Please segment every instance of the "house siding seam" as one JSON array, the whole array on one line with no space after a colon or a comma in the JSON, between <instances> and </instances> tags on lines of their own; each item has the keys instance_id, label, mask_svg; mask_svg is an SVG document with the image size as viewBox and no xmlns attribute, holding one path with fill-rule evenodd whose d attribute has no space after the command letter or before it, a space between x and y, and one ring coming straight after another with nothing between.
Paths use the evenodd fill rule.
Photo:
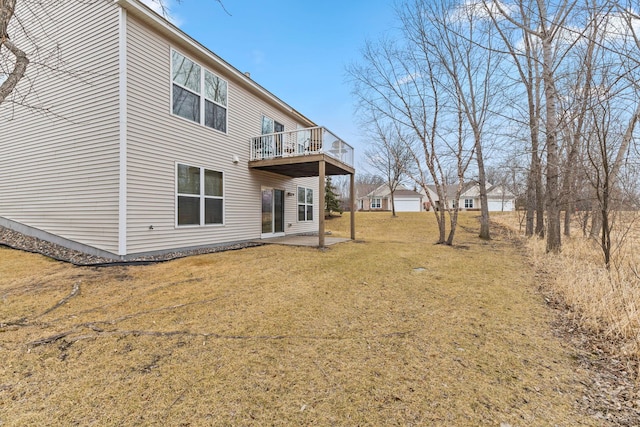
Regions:
<instances>
[{"instance_id":1,"label":"house siding seam","mask_svg":"<svg viewBox=\"0 0 640 427\"><path fill-rule=\"evenodd\" d=\"M3 136L0 140L0 169L4 178L0 181L0 216L8 220L71 240L114 253L118 248L118 38L104 35L118 33L118 7L107 0L96 2L89 6L81 2L40 2L34 4L19 2L16 17L25 16L42 10L38 25L31 27L27 38L21 33L21 27L9 29L12 37L21 44L32 57L27 79L22 80L17 90L29 94L24 100L26 105L47 108L47 113L7 102L0 106L0 124ZM63 62L49 69L37 65L37 46L42 57L60 57Z\"/></svg>"}]
</instances>

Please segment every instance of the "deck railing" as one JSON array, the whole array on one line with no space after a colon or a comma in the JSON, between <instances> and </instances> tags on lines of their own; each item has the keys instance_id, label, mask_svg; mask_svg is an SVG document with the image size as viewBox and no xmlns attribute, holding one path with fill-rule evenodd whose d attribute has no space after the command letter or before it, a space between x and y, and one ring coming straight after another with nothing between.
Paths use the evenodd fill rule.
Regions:
<instances>
[{"instance_id":1,"label":"deck railing","mask_svg":"<svg viewBox=\"0 0 640 427\"><path fill-rule=\"evenodd\" d=\"M251 145L251 160L262 160L324 153L350 166L353 166L354 156L354 152L352 147L327 129L323 127L308 128L267 134L252 138Z\"/></svg>"}]
</instances>

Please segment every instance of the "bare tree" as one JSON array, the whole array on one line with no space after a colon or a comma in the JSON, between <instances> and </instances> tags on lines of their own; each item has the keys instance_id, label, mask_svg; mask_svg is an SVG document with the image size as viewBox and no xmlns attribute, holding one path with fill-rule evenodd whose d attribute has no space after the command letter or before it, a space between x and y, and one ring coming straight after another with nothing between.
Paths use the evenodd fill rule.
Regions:
<instances>
[{"instance_id":1,"label":"bare tree","mask_svg":"<svg viewBox=\"0 0 640 427\"><path fill-rule=\"evenodd\" d=\"M22 49L10 38L9 31L10 25L14 17L16 6L16 0L0 0L0 104L2 104L13 92L20 81L25 75L29 62L30 62L26 52Z\"/></svg>"},{"instance_id":2,"label":"bare tree","mask_svg":"<svg viewBox=\"0 0 640 427\"><path fill-rule=\"evenodd\" d=\"M359 102L359 113L365 116L382 118L393 124L405 144L409 147L414 166L407 173L413 181L422 188L432 206L437 207L434 212L439 228L438 243L452 244L457 224L457 212L456 199L450 204L445 179L449 166L453 166L462 184L465 172L472 158L474 147L468 147L460 116L456 114L450 115L449 111L460 111L457 98L450 96L442 86L442 65L431 55L427 44L405 36L399 40L381 40L375 44L369 42L362 51L362 63L351 66L348 71L352 79L354 94ZM438 199L438 205L432 196L432 184ZM448 213L450 227L448 237L446 231ZM441 116L446 111L450 122ZM406 27L404 32L412 30Z\"/></svg>"},{"instance_id":3,"label":"bare tree","mask_svg":"<svg viewBox=\"0 0 640 427\"><path fill-rule=\"evenodd\" d=\"M406 37L413 42L424 47L427 53L435 58L441 66L445 80L441 86L443 90L448 90L452 99L456 100L451 106L459 109L473 142L477 169L477 179L480 191L480 238L490 239L489 215L484 161L485 129L491 111L490 107L497 91L498 86L494 80L496 75L494 71L500 58L493 48L493 27L487 17L481 3L461 2L454 0L435 2L423 0L416 0L402 9L401 18L404 25Z\"/></svg>"},{"instance_id":4,"label":"bare tree","mask_svg":"<svg viewBox=\"0 0 640 427\"><path fill-rule=\"evenodd\" d=\"M27 68L38 68L51 71L71 77L82 79L83 70L68 70L60 60L58 53L59 46L55 42L53 47L41 52L43 42L35 38L28 32L22 20L33 19L41 19L37 17L48 13L36 14L33 9L44 6L37 2L25 2L25 0L0 0L0 105L12 98L18 98L14 102L19 103L27 107L50 113L46 106L30 104L26 98L30 91L30 87L23 89L24 95L17 96L18 84L28 75ZM165 18L169 18L169 9L165 0L149 0ZM22 8L25 17L16 15L18 6L27 3L27 7ZM230 15L222 0L215 0L226 13ZM92 7L88 3L86 7Z\"/></svg>"},{"instance_id":5,"label":"bare tree","mask_svg":"<svg viewBox=\"0 0 640 427\"><path fill-rule=\"evenodd\" d=\"M635 131L640 117L640 89L637 82L640 77L638 70L640 62L637 58L640 42L635 30L640 22L640 18L628 9L619 9L618 3L606 3L601 7L594 0L590 12L589 27L593 28L589 33L589 43L594 45L592 56L597 65L589 75L591 82L587 87L591 89L583 95L588 99L589 105L587 112L588 134L585 140L585 168L584 175L590 183L595 197L593 205L591 237L597 239L602 250L606 268L610 267L615 247L621 245L622 241L614 242L612 236L616 227L618 236L626 236L626 230L616 223L616 215L624 207L632 206L626 191L624 177L628 175L627 166Z\"/></svg>"},{"instance_id":6,"label":"bare tree","mask_svg":"<svg viewBox=\"0 0 640 427\"><path fill-rule=\"evenodd\" d=\"M516 2L517 7L507 9L499 0L484 1L485 10L492 15L494 23L507 22L525 34L524 41L529 41L539 49L540 55L539 60L544 97L545 120L544 124L546 149L546 214L547 220L546 251L556 253L561 250L561 228L560 213L561 209L560 174L561 160L558 139L559 128L558 119L558 92L556 86L556 73L560 63L571 44L565 40L567 24L577 3L577 0L563 0L556 2L545 0L520 0ZM517 54L517 48L512 45L508 48Z\"/></svg>"},{"instance_id":7,"label":"bare tree","mask_svg":"<svg viewBox=\"0 0 640 427\"><path fill-rule=\"evenodd\" d=\"M369 132L372 142L369 147L365 152L366 159L370 166L380 173L384 178L386 184L390 191L392 216L396 216L394 195L396 190L401 183L413 160L409 146L399 132L398 128L390 123L382 123L380 119L374 117L368 125L372 128Z\"/></svg>"},{"instance_id":8,"label":"bare tree","mask_svg":"<svg viewBox=\"0 0 640 427\"><path fill-rule=\"evenodd\" d=\"M365 173L360 173L356 175L356 179L355 183L358 197L360 197L370 193L377 188L384 184L384 178L377 174Z\"/></svg>"},{"instance_id":9,"label":"bare tree","mask_svg":"<svg viewBox=\"0 0 640 427\"><path fill-rule=\"evenodd\" d=\"M525 232L527 236L537 235L544 236L544 191L542 181L542 171L540 137L541 111L542 101L541 91L540 50L533 33L526 30L533 27L528 9L530 5L523 1L518 2L514 5L522 23L514 22L504 16L511 13L502 8L501 4L490 0L483 0L484 9L494 25L502 43L505 54L511 61L512 67L507 68L507 77L515 75L514 80L523 88L526 104L524 115L525 119L520 122L527 128L529 141L529 168L527 176ZM517 106L517 100L511 97L512 102ZM509 92L514 89L511 85ZM514 120L515 116L508 119Z\"/></svg>"}]
</instances>

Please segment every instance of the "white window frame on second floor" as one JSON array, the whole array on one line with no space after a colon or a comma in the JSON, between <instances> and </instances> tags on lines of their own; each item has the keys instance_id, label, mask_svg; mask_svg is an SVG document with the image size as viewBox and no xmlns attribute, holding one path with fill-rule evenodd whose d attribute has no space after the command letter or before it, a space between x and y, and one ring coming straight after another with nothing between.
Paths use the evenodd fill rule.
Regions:
<instances>
[{"instance_id":1,"label":"white window frame on second floor","mask_svg":"<svg viewBox=\"0 0 640 427\"><path fill-rule=\"evenodd\" d=\"M229 87L228 82L180 52L172 48L170 52L171 84L171 115L190 121L226 134L228 133L228 93ZM178 98L181 94L182 99L178 105Z\"/></svg>"}]
</instances>

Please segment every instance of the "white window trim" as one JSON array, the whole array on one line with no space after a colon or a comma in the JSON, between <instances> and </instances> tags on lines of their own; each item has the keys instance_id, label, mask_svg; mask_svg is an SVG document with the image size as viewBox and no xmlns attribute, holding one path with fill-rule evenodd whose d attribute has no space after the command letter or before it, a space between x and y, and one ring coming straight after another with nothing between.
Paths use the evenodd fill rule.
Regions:
<instances>
[{"instance_id":1,"label":"white window trim","mask_svg":"<svg viewBox=\"0 0 640 427\"><path fill-rule=\"evenodd\" d=\"M175 184L174 191L175 195L174 200L175 207L174 212L175 217L174 226L176 228L182 229L208 227L223 227L226 223L226 205L225 201L226 187L225 172L206 167L193 165L188 162L175 162L174 173L174 178ZM198 197L200 201L200 224L178 225L178 196L189 197ZM200 172L200 195L197 196L192 194L180 193L178 191L178 165L182 165L186 166L199 168ZM208 196L204 195L205 188L204 187L205 174L202 171L207 170L222 173L222 197L216 196ZM205 203L202 201L207 198L222 200L222 223L216 224L204 224L205 214Z\"/></svg>"},{"instance_id":2,"label":"white window trim","mask_svg":"<svg viewBox=\"0 0 640 427\"><path fill-rule=\"evenodd\" d=\"M473 209L474 207L474 199L472 198L465 198L464 201L464 208L467 209Z\"/></svg>"},{"instance_id":3,"label":"white window trim","mask_svg":"<svg viewBox=\"0 0 640 427\"><path fill-rule=\"evenodd\" d=\"M297 186L296 203L296 216L297 222L302 223L310 223L314 222L314 219L306 219L307 217L307 206L311 206L313 211L315 208L315 194L311 204L307 203L306 194L307 190L311 190L313 195L314 191L313 188L307 187ZM301 205L305 205L305 219L300 221L298 209ZM300 203L299 199L298 199L301 189L303 189L305 193L304 203ZM315 215L312 214L315 219Z\"/></svg>"},{"instance_id":4,"label":"white window trim","mask_svg":"<svg viewBox=\"0 0 640 427\"><path fill-rule=\"evenodd\" d=\"M381 209L382 207L382 198L372 198L371 200L371 204L370 209ZM377 204L376 202L377 200Z\"/></svg>"},{"instance_id":5,"label":"white window trim","mask_svg":"<svg viewBox=\"0 0 640 427\"><path fill-rule=\"evenodd\" d=\"M220 133L224 135L228 135L229 131L228 125L229 121L230 100L229 93L230 86L228 81L224 79L218 74L212 71L179 50L171 47L169 55L170 69L169 84L170 82L170 98L169 109L172 116L190 123L195 123L207 129ZM192 90L180 84L173 81L173 65L172 54L174 51L188 59L201 68L200 79L200 93L195 94L199 96L200 112L199 122L196 122L173 113L173 84L191 93L195 93ZM227 87L227 105L225 106L217 102L206 97L204 93L205 75L206 70L226 83ZM224 132L218 129L211 127L205 125L205 99L226 109L225 120L225 130Z\"/></svg>"}]
</instances>

